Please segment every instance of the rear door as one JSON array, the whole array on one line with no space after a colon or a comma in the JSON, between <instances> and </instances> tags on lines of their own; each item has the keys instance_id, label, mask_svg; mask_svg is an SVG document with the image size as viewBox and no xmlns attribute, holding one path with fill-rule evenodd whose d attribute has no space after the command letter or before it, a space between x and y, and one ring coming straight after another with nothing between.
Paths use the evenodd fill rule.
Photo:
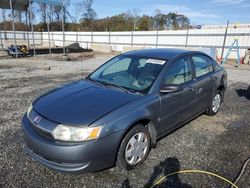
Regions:
<instances>
[{"instance_id":1,"label":"rear door","mask_svg":"<svg viewBox=\"0 0 250 188\"><path fill-rule=\"evenodd\" d=\"M183 86L183 90L179 92L173 93L164 94L160 94L160 99L161 103L160 110L160 118L159 116L160 121L161 133L163 133L177 127L177 125L193 115L195 107L196 98L195 87L195 82L190 61L187 55L178 59L173 63L170 66L166 72L163 80L163 84L178 84Z\"/></svg>"},{"instance_id":2,"label":"rear door","mask_svg":"<svg viewBox=\"0 0 250 188\"><path fill-rule=\"evenodd\" d=\"M207 108L211 99L215 82L214 72L212 62L210 58L205 55L199 54L193 54L195 55L191 55L191 60L193 64L195 74L196 78L196 89L195 87L196 93L197 102L196 111L197 113Z\"/></svg>"}]
</instances>

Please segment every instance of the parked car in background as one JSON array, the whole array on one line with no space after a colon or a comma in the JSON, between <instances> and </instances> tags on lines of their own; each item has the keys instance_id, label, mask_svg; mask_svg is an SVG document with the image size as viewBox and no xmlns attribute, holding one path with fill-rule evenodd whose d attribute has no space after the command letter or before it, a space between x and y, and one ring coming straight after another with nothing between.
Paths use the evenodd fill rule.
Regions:
<instances>
[{"instance_id":1,"label":"parked car in background","mask_svg":"<svg viewBox=\"0 0 250 188\"><path fill-rule=\"evenodd\" d=\"M156 147L157 140L168 134L201 114L215 115L219 111L227 85L227 75L225 70L212 58L201 52L172 49L148 49L123 53L108 61L84 79L65 85L37 98L32 104L23 118L22 125L27 152L33 159L46 166L56 170L67 172L93 172L112 167L118 164L122 169L130 170L143 163L152 147Z\"/></svg>"}]
</instances>

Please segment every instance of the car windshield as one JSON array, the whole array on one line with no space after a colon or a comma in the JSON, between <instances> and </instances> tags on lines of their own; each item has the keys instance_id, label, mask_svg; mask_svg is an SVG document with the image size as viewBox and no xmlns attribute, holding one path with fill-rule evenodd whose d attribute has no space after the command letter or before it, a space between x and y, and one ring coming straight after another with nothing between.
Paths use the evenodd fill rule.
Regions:
<instances>
[{"instance_id":1,"label":"car windshield","mask_svg":"<svg viewBox=\"0 0 250 188\"><path fill-rule=\"evenodd\" d=\"M148 58L133 56L129 56L121 55L112 59L92 73L89 77L92 80L100 83L107 86L108 85L116 86L122 88L132 91L144 93L148 92L148 91L157 77L162 68L166 62L166 60L161 60L153 58Z\"/></svg>"}]
</instances>

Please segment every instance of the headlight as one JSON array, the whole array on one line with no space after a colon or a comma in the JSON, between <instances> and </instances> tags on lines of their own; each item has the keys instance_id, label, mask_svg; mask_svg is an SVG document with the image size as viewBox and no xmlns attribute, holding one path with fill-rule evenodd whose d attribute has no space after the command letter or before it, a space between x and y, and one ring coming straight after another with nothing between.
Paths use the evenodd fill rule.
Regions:
<instances>
[{"instance_id":1,"label":"headlight","mask_svg":"<svg viewBox=\"0 0 250 188\"><path fill-rule=\"evenodd\" d=\"M27 115L29 115L29 114L33 108L32 104L31 104L28 109L27 111Z\"/></svg>"},{"instance_id":2,"label":"headlight","mask_svg":"<svg viewBox=\"0 0 250 188\"><path fill-rule=\"evenodd\" d=\"M53 137L58 140L67 141L73 141L77 142L82 141L86 141L96 139L99 137L101 131L101 127L88 127L84 128L74 127L62 125L58 125L53 131Z\"/></svg>"}]
</instances>

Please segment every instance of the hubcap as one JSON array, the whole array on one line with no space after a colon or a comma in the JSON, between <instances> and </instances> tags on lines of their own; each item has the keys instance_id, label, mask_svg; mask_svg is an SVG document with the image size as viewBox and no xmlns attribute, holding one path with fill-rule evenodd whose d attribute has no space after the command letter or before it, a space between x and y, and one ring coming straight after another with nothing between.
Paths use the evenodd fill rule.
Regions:
<instances>
[{"instance_id":1,"label":"hubcap","mask_svg":"<svg viewBox=\"0 0 250 188\"><path fill-rule=\"evenodd\" d=\"M213 99L212 108L213 112L215 113L219 110L221 102L221 98L220 94L216 94Z\"/></svg>"},{"instance_id":2,"label":"hubcap","mask_svg":"<svg viewBox=\"0 0 250 188\"><path fill-rule=\"evenodd\" d=\"M148 148L148 139L146 134L142 132L139 132L132 136L128 142L128 143L125 150L125 158L127 162L131 165L134 165L140 162L145 156L147 152Z\"/></svg>"}]
</instances>

